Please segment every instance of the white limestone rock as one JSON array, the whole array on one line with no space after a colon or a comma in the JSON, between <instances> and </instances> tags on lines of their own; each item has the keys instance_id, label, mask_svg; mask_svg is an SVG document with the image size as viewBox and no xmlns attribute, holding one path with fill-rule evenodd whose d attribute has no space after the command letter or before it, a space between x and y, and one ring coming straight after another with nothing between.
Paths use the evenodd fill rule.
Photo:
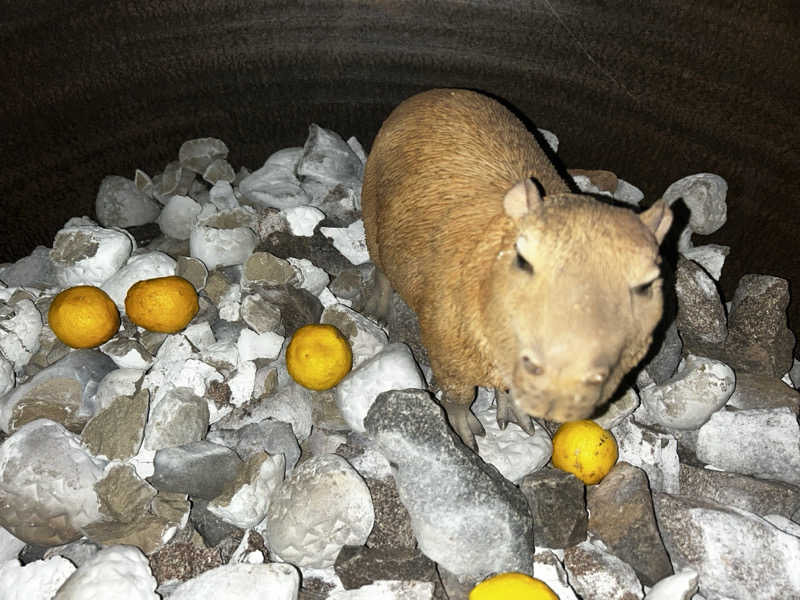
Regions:
<instances>
[{"instance_id":1,"label":"white limestone rock","mask_svg":"<svg viewBox=\"0 0 800 600\"><path fill-rule=\"evenodd\" d=\"M152 404L157 402L172 389L180 387L188 387L192 389L194 394L201 397L205 396L208 384L212 381L222 381L223 377L214 367L195 357L192 347L186 338L179 334L175 334L167 337L157 353L158 359L143 380L142 387L149 390Z\"/></svg>"},{"instance_id":2,"label":"white limestone rock","mask_svg":"<svg viewBox=\"0 0 800 600\"><path fill-rule=\"evenodd\" d=\"M203 174L209 166L216 160L225 160L229 153L229 149L223 141L217 138L209 137L188 140L183 143L179 149L178 158L179 164L184 168L192 171L198 174Z\"/></svg>"},{"instance_id":3,"label":"white limestone rock","mask_svg":"<svg viewBox=\"0 0 800 600\"><path fill-rule=\"evenodd\" d=\"M230 399L230 403L237 407L248 403L251 399L255 384L256 366L254 361L241 359L238 365L236 372L227 380L227 384L231 392Z\"/></svg>"},{"instance_id":4,"label":"white limestone rock","mask_svg":"<svg viewBox=\"0 0 800 600\"><path fill-rule=\"evenodd\" d=\"M93 486L102 476L106 462L90 455L78 436L57 423L40 418L23 426L0 445L0 510L0 524L16 537L26 542L47 546L62 544L81 537L80 528L100 518L98 500Z\"/></svg>"},{"instance_id":5,"label":"white limestone rock","mask_svg":"<svg viewBox=\"0 0 800 600\"><path fill-rule=\"evenodd\" d=\"M727 600L733 598L752 598L780 600L800 597L800 539L778 529L753 513L732 507L727 507L708 500L655 492L653 499L656 517L663 541L676 571L691 569L699 573L699 592L709 600Z\"/></svg>"},{"instance_id":6,"label":"white limestone rock","mask_svg":"<svg viewBox=\"0 0 800 600\"><path fill-rule=\"evenodd\" d=\"M273 495L284 480L285 464L284 454L270 456L263 451L251 456L234 484L210 502L207 507L210 512L224 521L243 529L253 528L261 522L267 514Z\"/></svg>"},{"instance_id":7,"label":"white limestone rock","mask_svg":"<svg viewBox=\"0 0 800 600\"><path fill-rule=\"evenodd\" d=\"M689 355L683 362L677 373L662 385L650 385L640 391L642 405L637 413L636 420L645 424L657 424L669 430L697 430L710 419L712 414L724 406L735 389L735 376L733 370L722 362L708 358Z\"/></svg>"},{"instance_id":8,"label":"white limestone rock","mask_svg":"<svg viewBox=\"0 0 800 600\"><path fill-rule=\"evenodd\" d=\"M170 198L158 217L157 222L163 234L179 240L189 240L195 221L201 212L201 205L189 196L175 195Z\"/></svg>"},{"instance_id":9,"label":"white limestone rock","mask_svg":"<svg viewBox=\"0 0 800 600\"><path fill-rule=\"evenodd\" d=\"M686 569L665 578L655 584L647 593L644 600L690 600L697 591L698 587L698 573L691 569Z\"/></svg>"},{"instance_id":10,"label":"white limestone rock","mask_svg":"<svg viewBox=\"0 0 800 600\"><path fill-rule=\"evenodd\" d=\"M551 457L553 448L550 437L543 427L534 422L535 432L532 436L527 433L515 423L509 423L505 430L501 430L496 419L496 408L484 403L476 402L473 406L473 412L484 427L485 436L476 436L480 456L488 463L496 467L506 479L517 484L527 475L537 471L547 464Z\"/></svg>"},{"instance_id":11,"label":"white limestone rock","mask_svg":"<svg viewBox=\"0 0 800 600\"><path fill-rule=\"evenodd\" d=\"M142 369L119 368L108 373L102 378L98 384L94 401L98 412L106 408L119 396L132 396L136 393L138 385L146 372Z\"/></svg>"},{"instance_id":12,"label":"white limestone rock","mask_svg":"<svg viewBox=\"0 0 800 600\"><path fill-rule=\"evenodd\" d=\"M281 209L287 209L309 204L310 200L301 187L296 172L297 164L303 153L303 148L287 148L278 151L270 156L261 168L255 171L243 179L239 184L239 191L247 202L255 206L270 207Z\"/></svg>"},{"instance_id":13,"label":"white limestone rock","mask_svg":"<svg viewBox=\"0 0 800 600\"><path fill-rule=\"evenodd\" d=\"M309 237L313 236L316 226L325 218L325 214L316 207L308 206L297 206L288 208L282 211L286 218L289 226L289 231L293 236L304 237Z\"/></svg>"},{"instance_id":14,"label":"white limestone rock","mask_svg":"<svg viewBox=\"0 0 800 600\"><path fill-rule=\"evenodd\" d=\"M215 207L221 211L225 211L239 208L240 206L232 186L229 181L223 180L219 180L214 183L212 187L208 192L209 200Z\"/></svg>"},{"instance_id":15,"label":"white limestone rock","mask_svg":"<svg viewBox=\"0 0 800 600\"><path fill-rule=\"evenodd\" d=\"M640 405L640 401L639 396L634 388L630 386L622 396L610 402L601 408L601 413L591 419L605 429L610 430L628 418ZM643 369L642 373L646 373Z\"/></svg>"},{"instance_id":16,"label":"white limestone rock","mask_svg":"<svg viewBox=\"0 0 800 600\"><path fill-rule=\"evenodd\" d=\"M258 242L258 238L254 231L256 220L255 212L249 207L243 207L236 209L218 213L205 218L200 216L190 235L190 255L202 261L209 270L222 266L238 265L243 263L253 252Z\"/></svg>"},{"instance_id":17,"label":"white limestone rock","mask_svg":"<svg viewBox=\"0 0 800 600\"><path fill-rule=\"evenodd\" d=\"M343 228L325 227L320 227L320 232L326 237L332 240L334 247L354 265L360 265L370 260L365 238L364 222L360 219Z\"/></svg>"},{"instance_id":18,"label":"white limestone rock","mask_svg":"<svg viewBox=\"0 0 800 600\"><path fill-rule=\"evenodd\" d=\"M534 557L534 575L548 585L557 596L559 600L578 600L568 581L568 576L557 554L552 550L537 551ZM563 551L561 553L563 557Z\"/></svg>"},{"instance_id":19,"label":"white limestone rock","mask_svg":"<svg viewBox=\"0 0 800 600\"><path fill-rule=\"evenodd\" d=\"M795 414L788 406L770 409L718 410L697 433L695 452L699 460L723 470L765 479L773 479L800 486L800 427Z\"/></svg>"},{"instance_id":20,"label":"white limestone rock","mask_svg":"<svg viewBox=\"0 0 800 600\"><path fill-rule=\"evenodd\" d=\"M0 301L0 359L6 359L11 362L16 373L21 374L22 370L32 357L39 350L40 344L39 338L43 327L43 321L42 316L32 300L25 298L10 304Z\"/></svg>"},{"instance_id":21,"label":"white limestone rock","mask_svg":"<svg viewBox=\"0 0 800 600\"><path fill-rule=\"evenodd\" d=\"M681 253L684 257L697 263L716 281L719 281L725 260L730 251L730 247L716 244L709 244L707 245L684 249Z\"/></svg>"},{"instance_id":22,"label":"white limestone rock","mask_svg":"<svg viewBox=\"0 0 800 600\"><path fill-rule=\"evenodd\" d=\"M397 389L426 389L425 382L409 348L404 344L396 343L388 345L348 374L335 388L336 402L342 416L353 431L365 433L364 418L379 394L386 391Z\"/></svg>"},{"instance_id":23,"label":"white limestone rock","mask_svg":"<svg viewBox=\"0 0 800 600\"><path fill-rule=\"evenodd\" d=\"M800 524L790 519L783 515L777 514L770 514L762 517L771 524L782 531L796 537L800 538Z\"/></svg>"},{"instance_id":24,"label":"white limestone rock","mask_svg":"<svg viewBox=\"0 0 800 600\"><path fill-rule=\"evenodd\" d=\"M300 577L296 568L290 564L278 563L254 564L239 563L224 565L205 572L198 576L183 583L173 590L168 600L197 600L201 599L228 600L297 600L300 582Z\"/></svg>"},{"instance_id":25,"label":"white limestone rock","mask_svg":"<svg viewBox=\"0 0 800 600\"><path fill-rule=\"evenodd\" d=\"M257 333L250 329L246 328L241 330L236 344L239 354L239 359L243 361L251 361L259 358L268 359L274 359L278 357L285 339L284 337L271 331L267 331L263 333Z\"/></svg>"},{"instance_id":26,"label":"white limestone rock","mask_svg":"<svg viewBox=\"0 0 800 600\"><path fill-rule=\"evenodd\" d=\"M20 540L3 527L0 527L0 563L15 559L26 545L24 541Z\"/></svg>"},{"instance_id":27,"label":"white limestone rock","mask_svg":"<svg viewBox=\"0 0 800 600\"><path fill-rule=\"evenodd\" d=\"M53 600L93 600L101 598L109 599L116 598L128 600L158 600L160 596L155 593L157 583L151 572L147 558L139 549L132 546L115 545L103 549L76 570L63 585Z\"/></svg>"},{"instance_id":28,"label":"white limestone rock","mask_svg":"<svg viewBox=\"0 0 800 600\"><path fill-rule=\"evenodd\" d=\"M16 382L15 370L13 364L0 354L0 397L4 396L7 393L13 388Z\"/></svg>"},{"instance_id":29,"label":"white limestone rock","mask_svg":"<svg viewBox=\"0 0 800 600\"><path fill-rule=\"evenodd\" d=\"M215 337L210 325L206 320L201 322L191 324L181 332L184 337L191 342L194 347L201 352L216 342Z\"/></svg>"},{"instance_id":30,"label":"white limestone rock","mask_svg":"<svg viewBox=\"0 0 800 600\"><path fill-rule=\"evenodd\" d=\"M121 231L99 227L87 220L71 219L56 235L50 255L55 267L57 281L62 288L66 288L78 285L89 285L100 286L113 275L128 259L134 249L133 239L128 234Z\"/></svg>"},{"instance_id":31,"label":"white limestone rock","mask_svg":"<svg viewBox=\"0 0 800 600\"><path fill-rule=\"evenodd\" d=\"M331 454L310 458L298 466L274 495L267 514L267 542L271 550L282 559L298 566L320 568L332 566L343 545L363 545L374 524L374 511L369 490L357 472L340 456Z\"/></svg>"},{"instance_id":32,"label":"white limestone rock","mask_svg":"<svg viewBox=\"0 0 800 600\"><path fill-rule=\"evenodd\" d=\"M229 371L235 369L240 360L238 346L234 340L222 340L213 343L204 348L201 352L201 359L207 363L222 371Z\"/></svg>"},{"instance_id":33,"label":"white limestone rock","mask_svg":"<svg viewBox=\"0 0 800 600\"><path fill-rule=\"evenodd\" d=\"M339 303L326 306L320 318L321 323L333 325L345 334L351 347L353 358L353 368L357 368L367 360L382 350L389 343L388 336L382 327L372 320L343 304Z\"/></svg>"},{"instance_id":34,"label":"white limestone rock","mask_svg":"<svg viewBox=\"0 0 800 600\"><path fill-rule=\"evenodd\" d=\"M348 189L360 191L364 163L348 144L335 132L321 127L315 124L311 124L302 157L298 163L296 171L302 182L302 186L315 205L322 202L329 191L338 186Z\"/></svg>"},{"instance_id":35,"label":"white limestone rock","mask_svg":"<svg viewBox=\"0 0 800 600\"><path fill-rule=\"evenodd\" d=\"M434 582L425 581L379 580L355 589L343 590L332 590L328 596L328 600L434 600Z\"/></svg>"},{"instance_id":36,"label":"white limestone rock","mask_svg":"<svg viewBox=\"0 0 800 600\"><path fill-rule=\"evenodd\" d=\"M125 298L130 287L137 282L142 280L175 275L176 261L166 254L156 251L133 255L117 272L104 282L101 287L110 297L121 312L125 310Z\"/></svg>"},{"instance_id":37,"label":"white limestone rock","mask_svg":"<svg viewBox=\"0 0 800 600\"><path fill-rule=\"evenodd\" d=\"M299 272L300 278L296 286L308 291L315 296L319 295L327 286L330 282L330 277L324 270L316 266L309 260L289 257L287 260Z\"/></svg>"},{"instance_id":38,"label":"white limestone rock","mask_svg":"<svg viewBox=\"0 0 800 600\"><path fill-rule=\"evenodd\" d=\"M678 493L680 488L679 481L680 466L677 451L677 441L672 435L659 433L638 424L632 419L626 419L611 430L618 444L619 461L624 461L643 469L647 474L651 489L655 491L666 491L672 493Z\"/></svg>"},{"instance_id":39,"label":"white limestone rock","mask_svg":"<svg viewBox=\"0 0 800 600\"><path fill-rule=\"evenodd\" d=\"M568 574L570 585L579 596L596 600L640 600L644 597L643 589L632 567L604 549L601 544L584 541L565 550L564 564Z\"/></svg>"},{"instance_id":40,"label":"white limestone rock","mask_svg":"<svg viewBox=\"0 0 800 600\"><path fill-rule=\"evenodd\" d=\"M19 561L15 559L0 563L0 588L3 600L49 600L53 598L60 587L72 574L77 569L68 559L58 556L43 560L36 560L23 566Z\"/></svg>"},{"instance_id":41,"label":"white limestone rock","mask_svg":"<svg viewBox=\"0 0 800 600\"><path fill-rule=\"evenodd\" d=\"M154 361L154 358L144 346L143 344L135 339L118 336L99 346L99 350L112 359L116 366L121 369L131 369L144 371L148 370Z\"/></svg>"},{"instance_id":42,"label":"white limestone rock","mask_svg":"<svg viewBox=\"0 0 800 600\"><path fill-rule=\"evenodd\" d=\"M122 228L141 225L153 222L158 216L161 210L161 206L138 188L135 182L124 177L111 175L104 178L99 187L95 202L95 209L99 223L105 227L118 227Z\"/></svg>"}]
</instances>

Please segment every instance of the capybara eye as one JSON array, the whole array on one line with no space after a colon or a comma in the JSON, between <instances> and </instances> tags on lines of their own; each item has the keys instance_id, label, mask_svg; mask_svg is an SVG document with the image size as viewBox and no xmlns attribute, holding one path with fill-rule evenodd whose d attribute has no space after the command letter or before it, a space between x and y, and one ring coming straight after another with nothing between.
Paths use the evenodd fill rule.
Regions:
<instances>
[{"instance_id":1,"label":"capybara eye","mask_svg":"<svg viewBox=\"0 0 800 600\"><path fill-rule=\"evenodd\" d=\"M534 271L533 267L518 251L516 254L515 263L515 267L533 276Z\"/></svg>"},{"instance_id":2,"label":"capybara eye","mask_svg":"<svg viewBox=\"0 0 800 600\"><path fill-rule=\"evenodd\" d=\"M653 287L654 281L634 286L631 289L634 294L639 297L648 298L652 296L653 291Z\"/></svg>"}]
</instances>

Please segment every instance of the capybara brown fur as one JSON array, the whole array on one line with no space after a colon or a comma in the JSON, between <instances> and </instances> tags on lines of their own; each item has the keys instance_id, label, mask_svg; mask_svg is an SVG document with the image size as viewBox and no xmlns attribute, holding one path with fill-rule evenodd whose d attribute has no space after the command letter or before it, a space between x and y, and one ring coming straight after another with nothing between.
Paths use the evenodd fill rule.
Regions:
<instances>
[{"instance_id":1,"label":"capybara brown fur","mask_svg":"<svg viewBox=\"0 0 800 600\"><path fill-rule=\"evenodd\" d=\"M498 388L498 421L516 420L530 431L530 415L560 421L586 418L616 390L622 377L644 357L663 311L659 247L673 219L669 208L661 200L641 214L572 192L531 133L507 108L485 95L466 90L438 89L417 94L400 104L384 122L372 146L365 168L362 196L363 217L370 256L419 319L422 339L452 425L470 446L481 427L469 410L477 385Z\"/></svg>"}]
</instances>

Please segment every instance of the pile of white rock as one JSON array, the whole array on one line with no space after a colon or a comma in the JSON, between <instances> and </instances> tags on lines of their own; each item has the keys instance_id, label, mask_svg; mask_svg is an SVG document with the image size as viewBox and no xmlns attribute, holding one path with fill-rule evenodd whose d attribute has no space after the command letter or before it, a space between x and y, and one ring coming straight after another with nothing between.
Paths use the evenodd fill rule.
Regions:
<instances>
[{"instance_id":1,"label":"pile of white rock","mask_svg":"<svg viewBox=\"0 0 800 600\"><path fill-rule=\"evenodd\" d=\"M730 306L724 307L715 288L728 248L710 245L694 247L691 236L711 233L724 224L726 184L716 175L699 174L678 181L663 194L670 203L684 202L691 216L680 237L674 310L657 352L640 371L636 386L625 390L597 418L620 442L620 462L604 481L588 490L577 478L549 467L551 423L537 423L533 436L514 425L497 428L491 391L481 389L473 409L487 431L476 455L459 442L429 391L430 372L408 309L395 300L396 313L386 328L362 312L374 290L375 272L367 254L359 208L365 154L359 143L312 124L305 146L277 151L253 174L230 166L226 144L212 137L188 141L160 175L104 178L97 195L97 222L85 217L70 218L49 247L0 268L0 501L0 589L8 598L263 598L398 599L465 598L471 584L498 571L523 571L545 580L562 600L632 598L709 600L800 597L800 432L798 425L800 366L791 360L794 337L786 327L787 283L767 275L744 278ZM60 290L77 284L97 285L107 292L123 314L119 333L97 349L73 350L63 345L45 323L49 303ZM333 390L315 393L296 384L285 370L285 345L295 329L311 321L337 325L353 346L353 371ZM199 291L201 310L185 330L171 335L143 331L123 315L126 290L138 280L175 274L187 278ZM584 171L573 177L583 190L637 205L642 192L608 172Z\"/></svg>"}]
</instances>

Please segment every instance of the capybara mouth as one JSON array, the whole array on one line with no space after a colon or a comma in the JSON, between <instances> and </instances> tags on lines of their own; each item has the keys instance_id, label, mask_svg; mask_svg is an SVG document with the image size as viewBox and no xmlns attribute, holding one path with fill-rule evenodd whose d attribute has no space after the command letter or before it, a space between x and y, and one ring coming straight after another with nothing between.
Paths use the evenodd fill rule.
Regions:
<instances>
[{"instance_id":1,"label":"capybara mouth","mask_svg":"<svg viewBox=\"0 0 800 600\"><path fill-rule=\"evenodd\" d=\"M588 418L594 411L596 404L589 398L578 394L572 395L567 395L541 390L524 390L512 388L511 393L513 401L528 414L533 417L542 418L558 422L563 422Z\"/></svg>"}]
</instances>

